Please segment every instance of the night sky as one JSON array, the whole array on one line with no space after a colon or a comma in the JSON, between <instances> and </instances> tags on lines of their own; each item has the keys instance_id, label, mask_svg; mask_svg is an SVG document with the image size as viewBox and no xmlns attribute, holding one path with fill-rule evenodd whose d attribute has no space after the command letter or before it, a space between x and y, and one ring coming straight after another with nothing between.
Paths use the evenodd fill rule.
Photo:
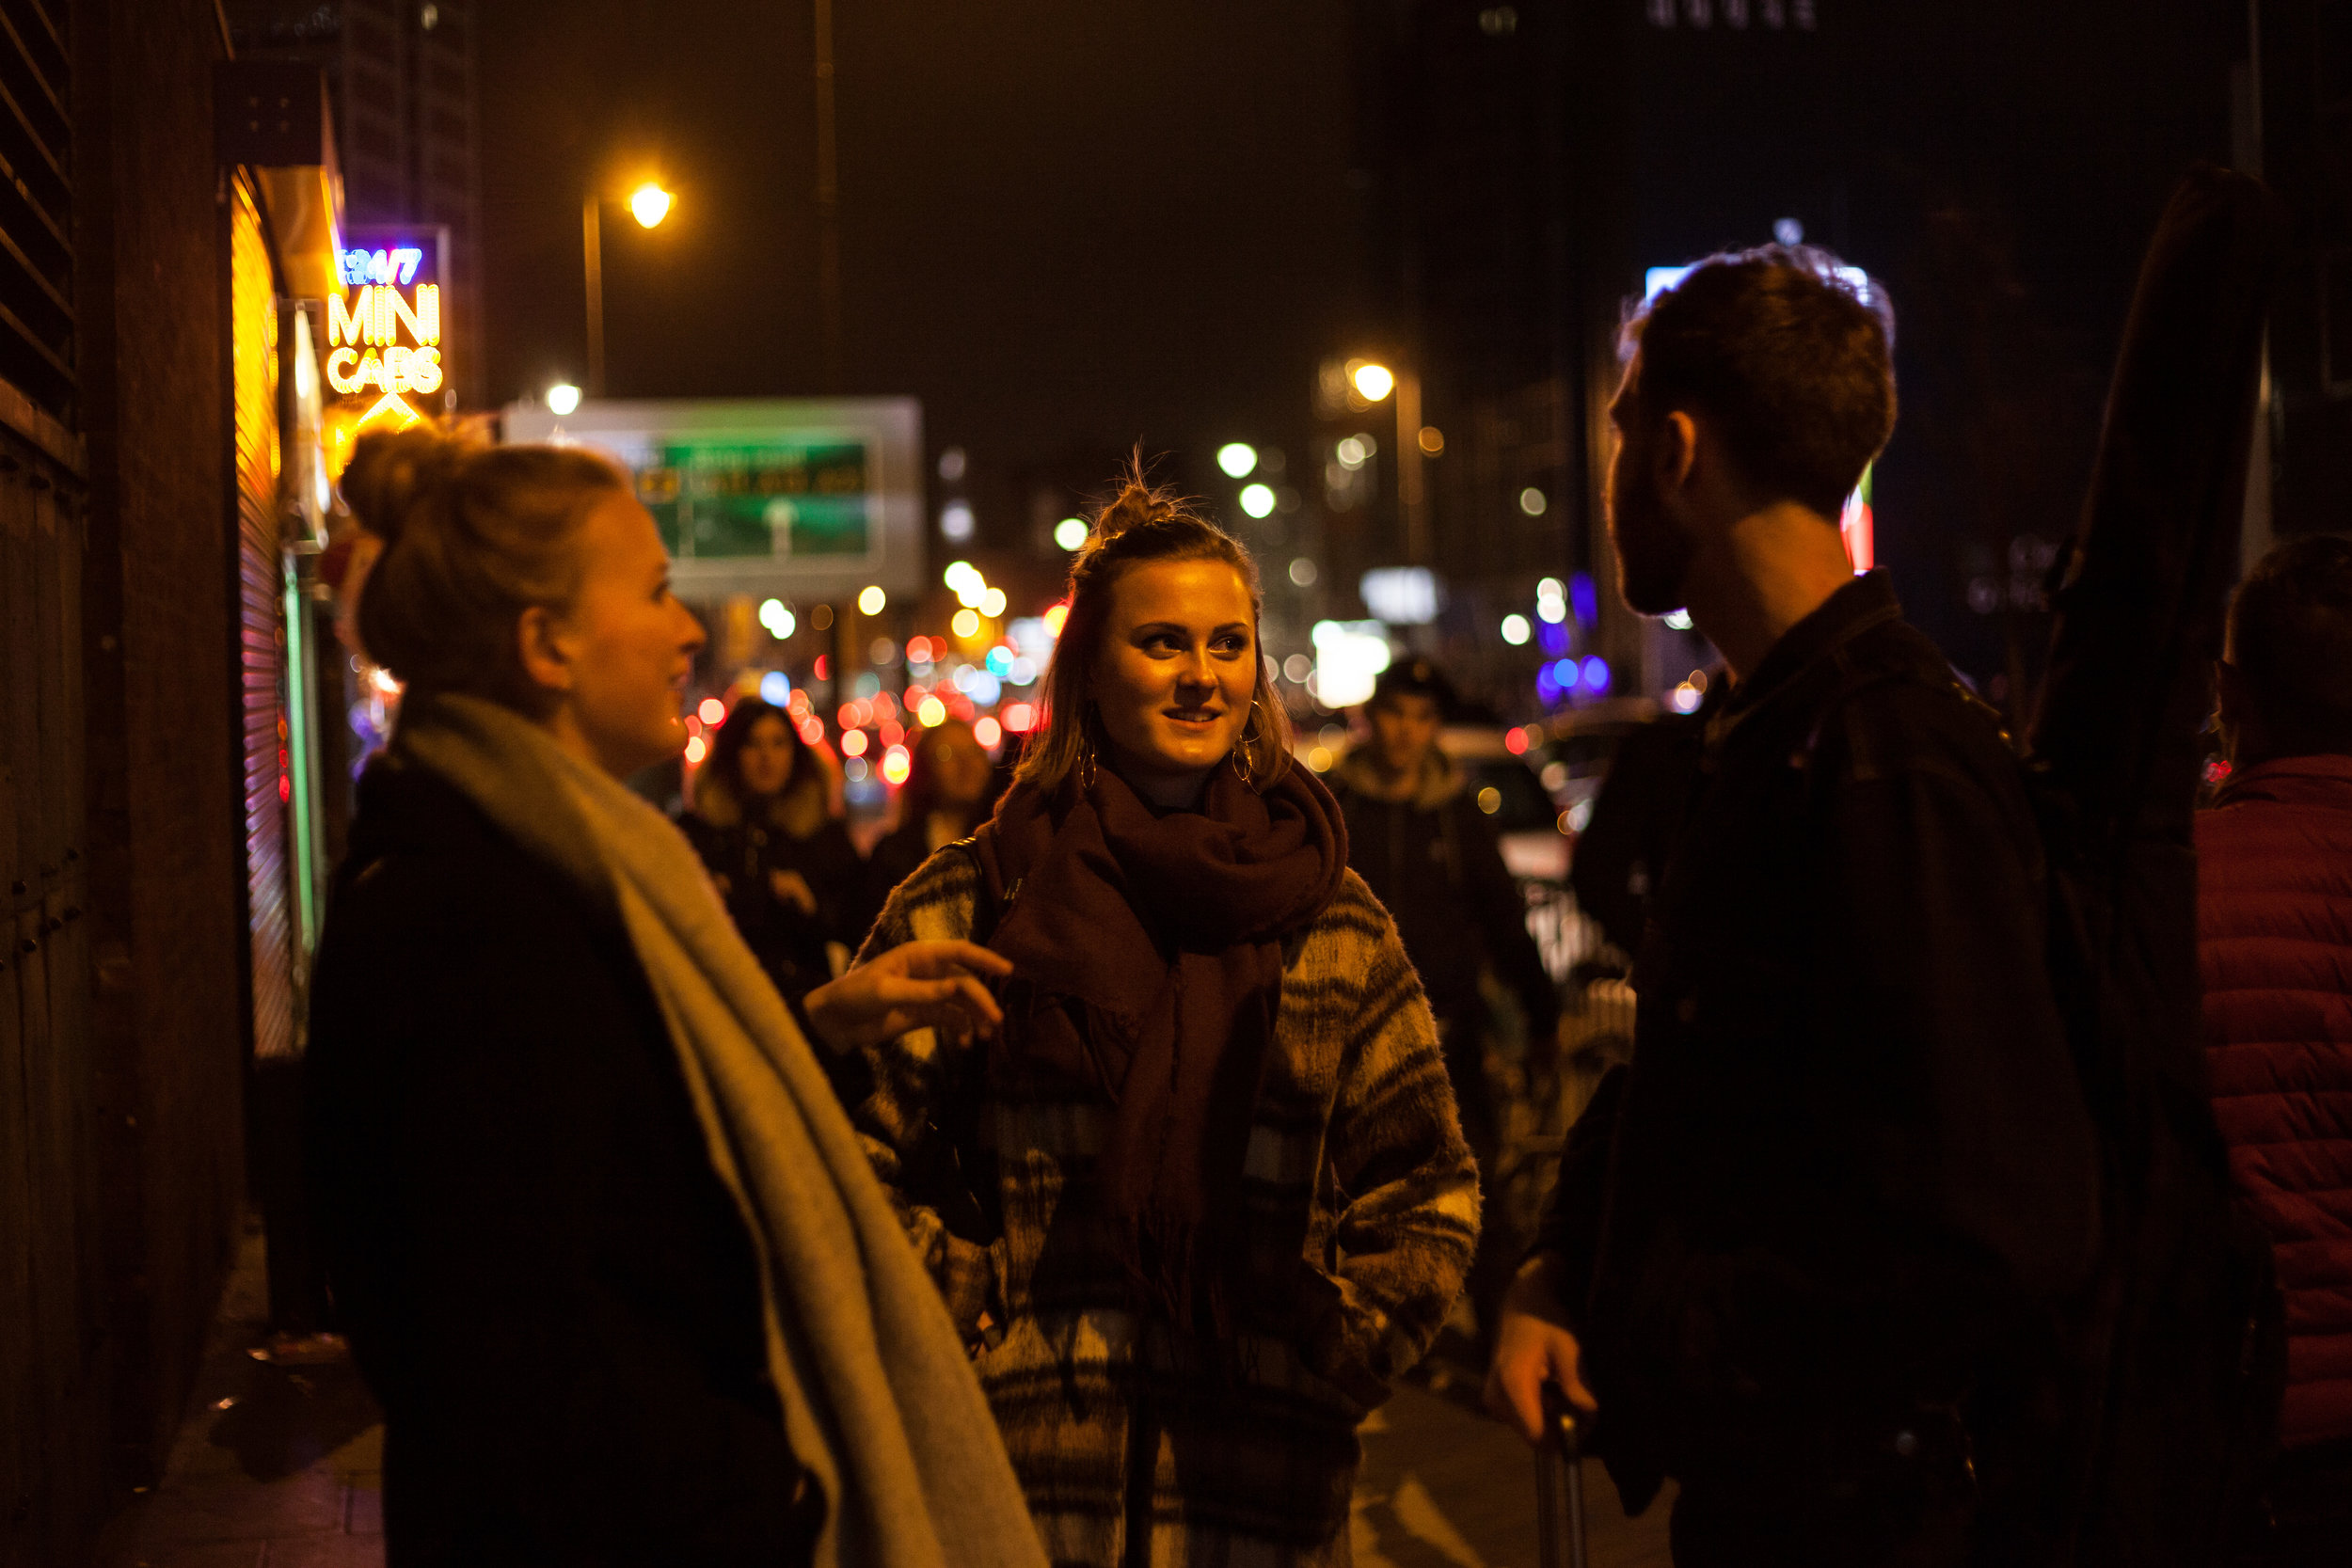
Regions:
<instances>
[{"instance_id":1,"label":"night sky","mask_svg":"<svg viewBox=\"0 0 2352 1568\"><path fill-rule=\"evenodd\" d=\"M984 7L858 0L836 11L847 392L918 396L930 448L968 447L976 483L1077 448L1198 451L1224 439L1291 440L1306 426L1312 365L1362 324L1358 199L1348 179L1351 111L1344 8L1328 0L1192 0L1182 7L1079 0L999 0ZM592 179L615 196L655 172L679 196L670 222L646 234L615 204L605 220L608 384L612 396L804 395L822 391L816 304L811 7L705 0L502 0L482 8L481 100L489 394L494 404L585 372L579 198Z\"/></svg>"}]
</instances>

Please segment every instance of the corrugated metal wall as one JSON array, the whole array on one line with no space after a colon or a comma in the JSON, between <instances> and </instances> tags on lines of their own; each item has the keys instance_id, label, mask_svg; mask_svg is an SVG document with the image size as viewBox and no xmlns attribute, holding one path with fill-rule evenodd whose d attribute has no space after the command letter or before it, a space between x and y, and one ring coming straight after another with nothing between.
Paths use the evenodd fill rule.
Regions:
<instances>
[{"instance_id":1,"label":"corrugated metal wall","mask_svg":"<svg viewBox=\"0 0 2352 1568\"><path fill-rule=\"evenodd\" d=\"M285 586L278 515L278 314L272 267L252 187L241 170L231 182L231 285L234 351L234 413L238 532L238 646L243 729L245 829L250 942L252 1041L257 1058L287 1056L294 1053L287 822L292 776L286 705Z\"/></svg>"}]
</instances>

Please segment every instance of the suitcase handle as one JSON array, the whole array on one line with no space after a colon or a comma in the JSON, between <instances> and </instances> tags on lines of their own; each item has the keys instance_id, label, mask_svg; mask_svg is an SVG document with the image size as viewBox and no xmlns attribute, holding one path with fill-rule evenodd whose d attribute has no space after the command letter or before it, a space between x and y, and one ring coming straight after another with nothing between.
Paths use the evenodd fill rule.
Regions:
<instances>
[{"instance_id":1,"label":"suitcase handle","mask_svg":"<svg viewBox=\"0 0 2352 1568\"><path fill-rule=\"evenodd\" d=\"M1581 1465L1581 1431L1577 1415L1560 1386L1547 1379L1540 1389L1544 1419L1544 1438L1535 1450L1539 1547L1543 1568L1587 1568L1584 1498Z\"/></svg>"}]
</instances>

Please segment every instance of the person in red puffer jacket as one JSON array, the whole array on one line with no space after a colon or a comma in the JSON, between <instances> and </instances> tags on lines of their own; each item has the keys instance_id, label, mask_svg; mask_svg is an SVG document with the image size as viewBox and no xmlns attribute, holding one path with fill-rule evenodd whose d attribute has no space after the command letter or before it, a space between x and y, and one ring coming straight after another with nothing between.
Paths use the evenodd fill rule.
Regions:
<instances>
[{"instance_id":1,"label":"person in red puffer jacket","mask_svg":"<svg viewBox=\"0 0 2352 1568\"><path fill-rule=\"evenodd\" d=\"M2265 1538L2249 1544L2247 1564L2352 1563L2352 539L2310 535L2271 549L2239 588L2230 610L2225 657L2217 670L2219 727L2230 771L2214 808L2199 817L2201 959L2211 1092L2235 1172L2269 1227L2286 1304L2290 1367Z\"/></svg>"}]
</instances>

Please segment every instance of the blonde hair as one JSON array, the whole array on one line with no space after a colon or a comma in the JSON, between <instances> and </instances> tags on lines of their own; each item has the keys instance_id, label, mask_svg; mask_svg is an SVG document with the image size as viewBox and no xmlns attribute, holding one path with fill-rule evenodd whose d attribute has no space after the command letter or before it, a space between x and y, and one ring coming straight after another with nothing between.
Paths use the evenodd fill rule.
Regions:
<instances>
[{"instance_id":1,"label":"blonde hair","mask_svg":"<svg viewBox=\"0 0 2352 1568\"><path fill-rule=\"evenodd\" d=\"M399 433L373 433L359 438L339 485L354 515L382 545L360 590L356 629L368 655L405 684L422 690L477 695L536 716L550 701L522 667L517 619L530 607L565 610L578 593L581 567L577 540L587 513L609 494L629 494L629 480L614 464L583 450L539 445L493 446L446 434L421 422Z\"/></svg>"},{"instance_id":2,"label":"blonde hair","mask_svg":"<svg viewBox=\"0 0 2352 1568\"><path fill-rule=\"evenodd\" d=\"M1261 791L1278 781L1291 763L1289 720L1267 676L1259 630L1263 599L1256 565L1245 547L1183 499L1149 483L1138 462L1122 478L1118 494L1097 515L1088 539L1072 562L1068 588L1069 613L1043 681L1041 721L1017 769L1016 779L1050 794L1076 770L1087 754L1097 747L1090 688L1102 650L1116 584L1134 566L1160 561L1215 560L1232 566L1247 587L1252 606L1252 649L1256 663L1251 706L1239 748L1249 760L1247 781Z\"/></svg>"}]
</instances>

